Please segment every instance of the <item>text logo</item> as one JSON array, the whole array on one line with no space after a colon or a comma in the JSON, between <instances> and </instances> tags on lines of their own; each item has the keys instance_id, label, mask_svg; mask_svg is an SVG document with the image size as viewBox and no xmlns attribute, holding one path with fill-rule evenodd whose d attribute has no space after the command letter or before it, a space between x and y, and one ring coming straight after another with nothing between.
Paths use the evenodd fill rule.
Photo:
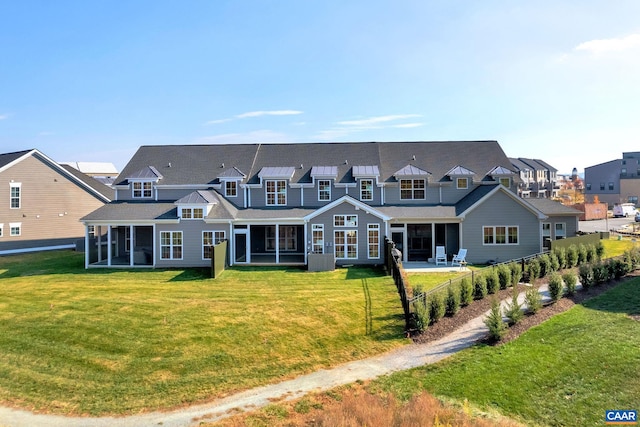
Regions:
<instances>
[{"instance_id":1,"label":"text logo","mask_svg":"<svg viewBox=\"0 0 640 427\"><path fill-rule=\"evenodd\" d=\"M637 411L635 410L607 410L605 413L605 423L608 425L634 425L638 424Z\"/></svg>"}]
</instances>

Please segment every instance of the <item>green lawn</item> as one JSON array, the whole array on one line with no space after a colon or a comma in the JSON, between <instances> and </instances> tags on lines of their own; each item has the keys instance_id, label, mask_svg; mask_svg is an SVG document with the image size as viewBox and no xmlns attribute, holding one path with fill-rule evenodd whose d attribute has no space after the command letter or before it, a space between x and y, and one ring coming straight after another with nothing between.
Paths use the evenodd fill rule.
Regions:
<instances>
[{"instance_id":1,"label":"green lawn","mask_svg":"<svg viewBox=\"0 0 640 427\"><path fill-rule=\"evenodd\" d=\"M457 400L467 399L473 404L486 409L497 409L506 415L519 418L530 424L561 426L603 426L605 409L640 409L640 321L629 316L640 314L640 279L633 279L604 294L551 319L529 331L513 342L497 347L479 345L459 353L440 363L388 376L374 382L374 389L391 391L404 399L422 390Z\"/></svg>"},{"instance_id":2,"label":"green lawn","mask_svg":"<svg viewBox=\"0 0 640 427\"><path fill-rule=\"evenodd\" d=\"M187 270L83 270L83 255L70 252L49 252L0 258L0 402L37 410L73 414L121 414L173 407L205 400L382 352L409 343L403 337L404 323L398 295L391 278L375 270L360 268L341 269L328 273L313 273L291 268L236 268L228 270L215 280L209 279L206 270L191 269Z\"/></svg>"}]
</instances>

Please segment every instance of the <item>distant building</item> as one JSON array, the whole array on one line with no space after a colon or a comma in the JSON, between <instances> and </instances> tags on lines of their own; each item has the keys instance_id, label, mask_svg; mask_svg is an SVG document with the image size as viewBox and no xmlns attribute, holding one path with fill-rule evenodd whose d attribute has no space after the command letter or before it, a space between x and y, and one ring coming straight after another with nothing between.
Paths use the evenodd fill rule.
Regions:
<instances>
[{"instance_id":1,"label":"distant building","mask_svg":"<svg viewBox=\"0 0 640 427\"><path fill-rule=\"evenodd\" d=\"M76 170L80 171L84 174L93 178L106 185L111 185L119 173L119 172L113 163L107 162L61 162L60 165L69 166Z\"/></svg>"},{"instance_id":2,"label":"distant building","mask_svg":"<svg viewBox=\"0 0 640 427\"><path fill-rule=\"evenodd\" d=\"M640 152L624 152L621 159L611 160L606 162L585 168L584 190L586 201L592 201L596 195L600 201L607 203L610 208L617 203L631 203L638 204L638 197L640 194Z\"/></svg>"},{"instance_id":3,"label":"distant building","mask_svg":"<svg viewBox=\"0 0 640 427\"><path fill-rule=\"evenodd\" d=\"M540 159L516 158L509 158L514 170L518 173L521 180L518 189L518 196L525 198L557 198L560 187L557 181L557 169Z\"/></svg>"}]
</instances>

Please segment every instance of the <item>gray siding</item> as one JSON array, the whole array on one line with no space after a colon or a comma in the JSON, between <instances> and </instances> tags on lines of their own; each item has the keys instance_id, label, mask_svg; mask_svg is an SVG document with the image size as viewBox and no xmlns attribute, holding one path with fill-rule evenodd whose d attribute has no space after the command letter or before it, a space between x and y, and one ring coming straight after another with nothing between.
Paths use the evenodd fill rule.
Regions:
<instances>
[{"instance_id":1,"label":"gray siding","mask_svg":"<svg viewBox=\"0 0 640 427\"><path fill-rule=\"evenodd\" d=\"M506 261L537 253L541 251L541 241L540 236L541 224L536 215L512 198L501 192L498 192L469 213L462 223L461 248L468 248L467 261L474 263L484 263L490 260ZM519 226L519 241L517 245L512 244L502 245L484 245L483 226Z\"/></svg>"},{"instance_id":2,"label":"gray siding","mask_svg":"<svg viewBox=\"0 0 640 427\"><path fill-rule=\"evenodd\" d=\"M334 231L357 230L358 259L340 259L336 260L337 265L352 264L381 264L383 261L383 242L385 229L384 223L381 219L362 210L357 210L350 204L344 203L317 216L309 221L307 227L307 233L310 240L312 235L312 224L324 224L325 253L334 253ZM380 259L368 259L368 235L367 224L378 224L380 228L380 232L379 236L380 244L379 251L380 255ZM334 215L358 215L357 227L334 227ZM330 247L325 245L330 242Z\"/></svg>"},{"instance_id":3,"label":"gray siding","mask_svg":"<svg viewBox=\"0 0 640 427\"><path fill-rule=\"evenodd\" d=\"M226 238L229 239L229 227L222 224L206 224L202 221L198 220L184 220L177 224L164 224L156 226L156 236L155 234L156 245L155 249L156 267L206 267L210 265L210 260L202 260L202 231L211 231L222 230L226 232ZM183 260L166 260L160 259L161 244L160 237L162 231L182 231L183 245Z\"/></svg>"}]
</instances>

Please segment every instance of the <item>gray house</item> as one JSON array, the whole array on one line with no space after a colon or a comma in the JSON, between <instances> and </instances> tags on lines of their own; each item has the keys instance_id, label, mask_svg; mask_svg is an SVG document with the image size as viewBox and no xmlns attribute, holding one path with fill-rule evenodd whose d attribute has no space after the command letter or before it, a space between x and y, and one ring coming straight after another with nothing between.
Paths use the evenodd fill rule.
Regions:
<instances>
[{"instance_id":1,"label":"gray house","mask_svg":"<svg viewBox=\"0 0 640 427\"><path fill-rule=\"evenodd\" d=\"M621 203L633 203L638 205L638 198L640 194L640 152L624 152L621 159L612 160L585 168L585 196L592 200L597 196L601 202L606 202L611 208L614 204Z\"/></svg>"},{"instance_id":2,"label":"gray house","mask_svg":"<svg viewBox=\"0 0 640 427\"><path fill-rule=\"evenodd\" d=\"M210 262L212 245L222 240L228 240L230 265L281 264L306 265L311 254L329 254L337 264L382 264L384 237L390 237L402 252L403 262L428 261L434 257L436 246L445 246L449 260L461 247L468 250L467 260L476 264L496 259L505 260L540 252L543 247L543 224L550 221L549 206L536 206L516 195L520 177L511 170L511 163L496 141L455 141L451 142L393 142L148 146L141 147L115 180L116 200L81 218L86 227L86 266L142 266L165 267L207 266ZM575 210L565 229L567 237L575 233L579 212Z\"/></svg>"}]
</instances>

